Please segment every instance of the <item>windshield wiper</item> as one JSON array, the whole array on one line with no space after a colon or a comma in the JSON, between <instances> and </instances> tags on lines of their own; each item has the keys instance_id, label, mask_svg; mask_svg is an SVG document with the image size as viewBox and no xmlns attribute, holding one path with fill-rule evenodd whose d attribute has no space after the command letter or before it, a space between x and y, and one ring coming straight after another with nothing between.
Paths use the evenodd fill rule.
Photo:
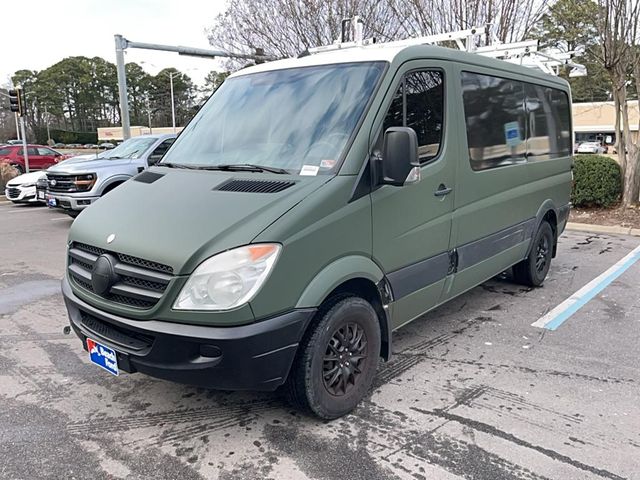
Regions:
<instances>
[{"instance_id":1,"label":"windshield wiper","mask_svg":"<svg viewBox=\"0 0 640 480\"><path fill-rule=\"evenodd\" d=\"M290 174L287 170L280 168L247 163L245 164L226 164L207 166L200 166L196 168L206 170L236 171L261 172L266 172L280 174Z\"/></svg>"}]
</instances>

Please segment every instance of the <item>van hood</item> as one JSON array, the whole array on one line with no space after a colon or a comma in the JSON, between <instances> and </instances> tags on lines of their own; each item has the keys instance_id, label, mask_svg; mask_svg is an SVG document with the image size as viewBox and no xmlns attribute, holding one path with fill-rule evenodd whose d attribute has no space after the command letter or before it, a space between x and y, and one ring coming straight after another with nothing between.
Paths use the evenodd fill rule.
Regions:
<instances>
[{"instance_id":1,"label":"van hood","mask_svg":"<svg viewBox=\"0 0 640 480\"><path fill-rule=\"evenodd\" d=\"M191 273L203 260L219 252L249 243L267 227L310 194L332 178L327 176L305 177L260 173L175 170L155 167L126 182L87 208L75 219L69 234L69 241L84 243L118 253L122 253L171 266L175 274L184 275ZM277 193L260 193L236 191L219 191L219 187L232 179L289 182L295 183L291 186ZM106 238L113 234L115 238L108 244Z\"/></svg>"},{"instance_id":2,"label":"van hood","mask_svg":"<svg viewBox=\"0 0 640 480\"><path fill-rule=\"evenodd\" d=\"M90 173L96 170L107 168L113 168L131 163L133 159L112 159L110 160L98 158L93 159L79 158L70 158L72 159L65 160L54 166L50 167L47 171L51 173L55 173L62 174L67 173L71 174L84 173Z\"/></svg>"}]
</instances>

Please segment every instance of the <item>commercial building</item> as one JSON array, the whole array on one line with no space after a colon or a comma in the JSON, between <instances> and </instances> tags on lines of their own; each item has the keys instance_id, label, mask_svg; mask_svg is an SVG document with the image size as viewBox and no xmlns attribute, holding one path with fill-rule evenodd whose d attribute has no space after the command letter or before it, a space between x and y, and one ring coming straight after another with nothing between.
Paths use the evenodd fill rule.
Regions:
<instances>
[{"instance_id":1,"label":"commercial building","mask_svg":"<svg viewBox=\"0 0 640 480\"><path fill-rule=\"evenodd\" d=\"M575 137L576 142L591 141L599 141L608 146L615 144L615 110L613 101L597 102L573 103L573 117ZM640 116L639 108L639 104L638 100L628 101L629 115L629 124L633 141L637 141Z\"/></svg>"}]
</instances>

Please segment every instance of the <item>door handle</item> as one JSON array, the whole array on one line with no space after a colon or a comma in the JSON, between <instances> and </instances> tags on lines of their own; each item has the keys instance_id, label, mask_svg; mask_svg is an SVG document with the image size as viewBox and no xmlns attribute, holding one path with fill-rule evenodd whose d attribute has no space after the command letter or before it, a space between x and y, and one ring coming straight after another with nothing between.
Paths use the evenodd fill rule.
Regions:
<instances>
[{"instance_id":1,"label":"door handle","mask_svg":"<svg viewBox=\"0 0 640 480\"><path fill-rule=\"evenodd\" d=\"M439 197L445 196L452 192L453 189L451 188L446 187L444 184L440 184L438 188L439 189L434 192L434 196Z\"/></svg>"}]
</instances>

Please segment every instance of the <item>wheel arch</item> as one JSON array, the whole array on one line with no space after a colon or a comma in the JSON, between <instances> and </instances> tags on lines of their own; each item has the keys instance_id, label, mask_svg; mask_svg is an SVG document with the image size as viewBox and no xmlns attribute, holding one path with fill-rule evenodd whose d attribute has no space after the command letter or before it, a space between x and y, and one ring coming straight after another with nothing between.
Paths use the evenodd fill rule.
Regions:
<instances>
[{"instance_id":1,"label":"wheel arch","mask_svg":"<svg viewBox=\"0 0 640 480\"><path fill-rule=\"evenodd\" d=\"M111 191L132 177L124 177L118 176L116 177L111 177L103 182L101 186L99 195L101 196Z\"/></svg>"},{"instance_id":2,"label":"wheel arch","mask_svg":"<svg viewBox=\"0 0 640 480\"><path fill-rule=\"evenodd\" d=\"M296 308L318 307L338 295L355 295L365 299L372 305L377 314L381 333L381 349L380 356L387 361L391 358L392 346L391 337L392 333L391 322L388 310L388 304L391 300L389 287L385 276L381 269L370 258L356 255L341 258L333 262L320 271L307 286L297 303ZM314 324L313 320L306 328L312 328Z\"/></svg>"},{"instance_id":3,"label":"wheel arch","mask_svg":"<svg viewBox=\"0 0 640 480\"><path fill-rule=\"evenodd\" d=\"M547 221L552 228L554 240L553 245L553 253L552 257L555 258L557 253L558 231L558 215L555 203L552 200L548 199L540 206L536 215L535 227L532 233L528 250L527 251L527 256L530 253L536 233L543 221Z\"/></svg>"}]
</instances>

